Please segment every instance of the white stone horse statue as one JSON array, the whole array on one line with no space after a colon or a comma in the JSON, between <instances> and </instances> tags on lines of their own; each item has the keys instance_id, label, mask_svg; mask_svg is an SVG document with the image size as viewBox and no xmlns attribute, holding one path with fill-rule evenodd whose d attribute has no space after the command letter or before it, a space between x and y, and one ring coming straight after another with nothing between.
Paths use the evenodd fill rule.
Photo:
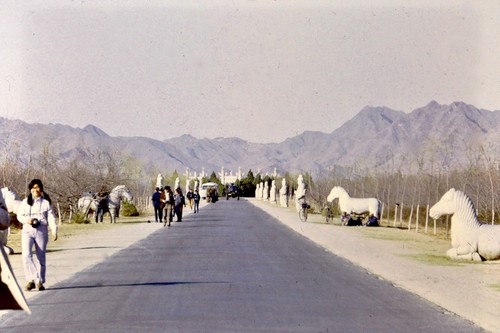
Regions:
<instances>
[{"instance_id":1,"label":"white stone horse statue","mask_svg":"<svg viewBox=\"0 0 500 333\"><path fill-rule=\"evenodd\" d=\"M13 249L7 246L8 236L10 232L10 228L11 222L9 213L13 213L16 214L19 207L22 201L18 197L17 195L8 188L5 187L0 190L0 246L3 246L6 253L10 254L14 253Z\"/></svg>"},{"instance_id":2,"label":"white stone horse statue","mask_svg":"<svg viewBox=\"0 0 500 333\"><path fill-rule=\"evenodd\" d=\"M121 205L121 200L132 201L133 197L126 187L125 185L119 185L114 188L110 193L106 199L105 204L105 212L109 212L111 217L111 223L115 223L118 216ZM97 209L98 204L96 198L89 193L89 194L82 197L78 200L78 208L81 212L85 213L85 219L88 219L88 215L91 211L95 213Z\"/></svg>"},{"instance_id":3,"label":"white stone horse statue","mask_svg":"<svg viewBox=\"0 0 500 333\"><path fill-rule=\"evenodd\" d=\"M333 202L334 199L339 198L339 207L342 213L350 214L353 213L360 214L367 213L372 214L380 220L382 204L377 198L351 198L345 189L339 186L334 186L331 191L327 198L327 202Z\"/></svg>"},{"instance_id":4,"label":"white stone horse statue","mask_svg":"<svg viewBox=\"0 0 500 333\"><path fill-rule=\"evenodd\" d=\"M483 224L478 218L472 200L462 192L452 188L442 196L442 198L430 209L429 214L431 218L436 219L445 214L452 214L451 221L451 240L452 248L447 251L447 256L453 259L459 259L479 261L486 260L496 260L500 259L500 225L495 225Z\"/></svg>"},{"instance_id":5,"label":"white stone horse statue","mask_svg":"<svg viewBox=\"0 0 500 333\"><path fill-rule=\"evenodd\" d=\"M125 185L119 185L112 190L107 199L107 204L111 217L111 223L115 223L116 219L119 215L119 211L121 206L121 201L124 200L130 202L132 201L133 197L126 187Z\"/></svg>"}]
</instances>

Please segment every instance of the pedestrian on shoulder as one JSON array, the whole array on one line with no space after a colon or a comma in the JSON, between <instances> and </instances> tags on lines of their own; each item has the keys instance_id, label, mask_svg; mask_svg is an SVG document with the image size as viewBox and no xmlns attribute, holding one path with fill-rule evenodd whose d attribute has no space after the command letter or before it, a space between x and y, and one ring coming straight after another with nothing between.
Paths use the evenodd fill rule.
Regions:
<instances>
[{"instance_id":1,"label":"pedestrian on shoulder","mask_svg":"<svg viewBox=\"0 0 500 333\"><path fill-rule=\"evenodd\" d=\"M152 195L152 201L154 209L155 215L155 222L162 222L163 214L163 206L164 206L161 200L161 191L159 187L156 187L155 191Z\"/></svg>"},{"instance_id":2,"label":"pedestrian on shoulder","mask_svg":"<svg viewBox=\"0 0 500 333\"><path fill-rule=\"evenodd\" d=\"M96 208L97 206L95 219L96 225L100 220L100 223L103 223L103 217L105 213L108 208L107 203L107 199L109 194L110 193L103 188L105 187L103 187L100 192L97 193L95 198L96 202Z\"/></svg>"},{"instance_id":3,"label":"pedestrian on shoulder","mask_svg":"<svg viewBox=\"0 0 500 333\"><path fill-rule=\"evenodd\" d=\"M19 222L23 224L22 235L22 256L26 281L27 281L26 290L30 291L36 287L40 291L45 290L44 284L46 280L46 252L48 241L48 229L50 228L54 241L58 240L56 219L49 195L44 191L42 182L38 179L33 179L28 186L30 192L27 198L22 201L17 213L17 218ZM32 247L35 247L37 261L33 259ZM37 282L35 287L35 280Z\"/></svg>"}]
</instances>

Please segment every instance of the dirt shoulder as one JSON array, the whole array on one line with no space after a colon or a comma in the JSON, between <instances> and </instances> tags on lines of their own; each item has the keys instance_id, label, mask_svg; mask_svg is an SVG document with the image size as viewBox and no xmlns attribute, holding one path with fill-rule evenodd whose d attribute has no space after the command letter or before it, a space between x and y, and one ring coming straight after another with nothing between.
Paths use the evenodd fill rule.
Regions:
<instances>
[{"instance_id":1,"label":"dirt shoulder","mask_svg":"<svg viewBox=\"0 0 500 333\"><path fill-rule=\"evenodd\" d=\"M500 302L500 261L477 263L452 261L446 257L445 252L450 246L450 240L441 240L413 231L384 227L373 228L340 226L339 220L329 224L324 223L322 216L312 214L307 223L301 223L295 210L284 208L262 201L251 199L248 201L264 210L292 229L310 239L327 250L364 268L378 277L392 282L394 286L402 288L418 295L438 305L449 312L454 313L492 332L500 332L499 306Z\"/></svg>"}]
</instances>

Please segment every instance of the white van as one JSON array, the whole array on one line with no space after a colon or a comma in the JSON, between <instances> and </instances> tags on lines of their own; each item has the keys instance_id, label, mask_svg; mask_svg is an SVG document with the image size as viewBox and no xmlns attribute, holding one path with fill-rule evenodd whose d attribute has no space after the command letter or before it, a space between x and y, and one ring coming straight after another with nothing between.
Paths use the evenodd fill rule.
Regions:
<instances>
[{"instance_id":1,"label":"white van","mask_svg":"<svg viewBox=\"0 0 500 333\"><path fill-rule=\"evenodd\" d=\"M218 184L213 182L207 182L209 183L204 183L200 185L199 191L200 197L203 199L205 199L207 195L207 190L210 188L214 188L217 192L218 190Z\"/></svg>"}]
</instances>

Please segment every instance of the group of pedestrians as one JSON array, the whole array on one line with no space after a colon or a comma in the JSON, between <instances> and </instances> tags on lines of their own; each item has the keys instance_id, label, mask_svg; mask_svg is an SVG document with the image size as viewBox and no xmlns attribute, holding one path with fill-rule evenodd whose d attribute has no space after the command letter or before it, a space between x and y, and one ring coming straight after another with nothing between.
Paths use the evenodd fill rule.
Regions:
<instances>
[{"instance_id":1,"label":"group of pedestrians","mask_svg":"<svg viewBox=\"0 0 500 333\"><path fill-rule=\"evenodd\" d=\"M164 227L166 226L170 227L174 214L176 217L176 222L182 222L183 209L186 207L186 198L183 194L181 188L176 188L173 193L171 187L167 185L162 190L160 187L156 187L155 191L152 196L152 200L155 214L155 222L164 223ZM197 188L194 192L190 191L186 194L190 209L193 209L194 213L199 212L199 204L200 198Z\"/></svg>"}]
</instances>

